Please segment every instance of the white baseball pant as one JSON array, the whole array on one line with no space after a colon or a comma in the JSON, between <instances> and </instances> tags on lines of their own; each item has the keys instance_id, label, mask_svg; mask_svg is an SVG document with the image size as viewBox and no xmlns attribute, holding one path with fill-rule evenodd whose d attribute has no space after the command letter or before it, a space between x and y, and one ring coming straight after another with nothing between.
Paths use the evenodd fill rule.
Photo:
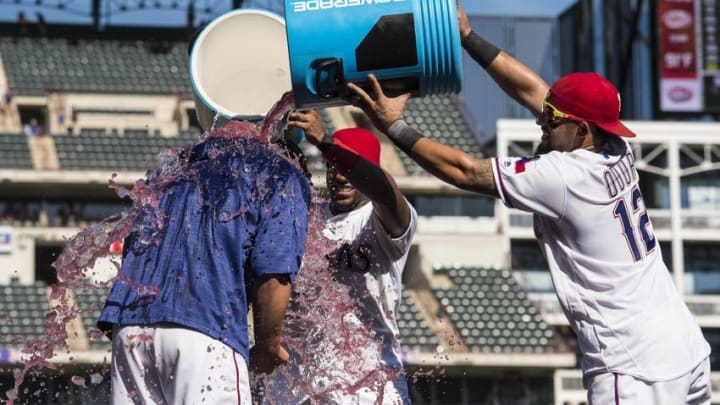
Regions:
<instances>
[{"instance_id":1,"label":"white baseball pant","mask_svg":"<svg viewBox=\"0 0 720 405\"><path fill-rule=\"evenodd\" d=\"M603 373L588 377L588 400L591 405L645 405L649 404L658 405L710 405L711 401L710 370L710 360L706 359L690 372L674 380L658 382L647 382L628 375L612 373Z\"/></svg>"},{"instance_id":2,"label":"white baseball pant","mask_svg":"<svg viewBox=\"0 0 720 405\"><path fill-rule=\"evenodd\" d=\"M307 405L311 404L334 405L401 405L410 404L409 391L404 374L396 377L395 381L386 381L383 388L382 402L378 393L367 387L361 387L351 394L334 388L336 384L347 385L351 382L342 367L338 367L338 361L323 369L327 374L320 376L308 376L307 372L303 372L302 357L295 351L291 349L289 362L262 379L262 388L255 401L263 405ZM377 367L381 367L377 359L364 359L377 363ZM311 399L309 393L313 394L316 398Z\"/></svg>"},{"instance_id":3,"label":"white baseball pant","mask_svg":"<svg viewBox=\"0 0 720 405\"><path fill-rule=\"evenodd\" d=\"M202 333L172 324L162 324L149 326L117 326L113 329L111 375L113 405L135 404L174 405L215 404L252 405L247 366L243 357L225 344Z\"/></svg>"}]
</instances>

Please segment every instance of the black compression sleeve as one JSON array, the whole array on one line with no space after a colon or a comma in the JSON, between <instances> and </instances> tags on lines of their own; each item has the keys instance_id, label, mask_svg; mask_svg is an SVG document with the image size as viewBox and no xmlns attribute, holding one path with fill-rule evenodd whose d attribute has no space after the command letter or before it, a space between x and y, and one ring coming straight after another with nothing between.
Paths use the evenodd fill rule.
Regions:
<instances>
[{"instance_id":1,"label":"black compression sleeve","mask_svg":"<svg viewBox=\"0 0 720 405\"><path fill-rule=\"evenodd\" d=\"M501 50L494 45L478 35L473 30L469 35L462 40L462 45L473 59L477 61L483 68L487 68L499 54Z\"/></svg>"},{"instance_id":2,"label":"black compression sleeve","mask_svg":"<svg viewBox=\"0 0 720 405\"><path fill-rule=\"evenodd\" d=\"M387 134L390 139L405 153L409 156L412 156L411 153L413 147L417 141L424 137L423 135L409 125L403 120L399 119L388 127Z\"/></svg>"}]
</instances>

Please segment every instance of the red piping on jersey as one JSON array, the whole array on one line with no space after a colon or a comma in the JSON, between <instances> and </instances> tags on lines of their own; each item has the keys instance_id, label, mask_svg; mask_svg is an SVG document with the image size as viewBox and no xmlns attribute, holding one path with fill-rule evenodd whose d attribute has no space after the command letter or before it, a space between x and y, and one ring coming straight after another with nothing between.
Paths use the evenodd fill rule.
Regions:
<instances>
[{"instance_id":1,"label":"red piping on jersey","mask_svg":"<svg viewBox=\"0 0 720 405\"><path fill-rule=\"evenodd\" d=\"M616 373L614 373L615 387L615 403L616 405L620 405L619 386L619 375Z\"/></svg>"},{"instance_id":2,"label":"red piping on jersey","mask_svg":"<svg viewBox=\"0 0 720 405\"><path fill-rule=\"evenodd\" d=\"M496 170L499 181L501 190L502 188L502 193L505 198L505 202L509 208L514 208L509 196L507 192L507 190L504 184L503 175L501 169L500 170L499 158L495 158L495 160Z\"/></svg>"},{"instance_id":3,"label":"red piping on jersey","mask_svg":"<svg viewBox=\"0 0 720 405\"><path fill-rule=\"evenodd\" d=\"M236 357L236 353L233 349L233 360L235 368L236 376L236 383L237 401L237 405L241 405L241 401L240 380L240 375Z\"/></svg>"}]
</instances>

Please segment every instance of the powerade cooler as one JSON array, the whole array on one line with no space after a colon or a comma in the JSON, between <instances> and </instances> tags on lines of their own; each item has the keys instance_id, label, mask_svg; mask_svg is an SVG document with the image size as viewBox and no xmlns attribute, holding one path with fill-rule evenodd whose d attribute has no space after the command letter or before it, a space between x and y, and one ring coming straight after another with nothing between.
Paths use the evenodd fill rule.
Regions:
<instances>
[{"instance_id":1,"label":"powerade cooler","mask_svg":"<svg viewBox=\"0 0 720 405\"><path fill-rule=\"evenodd\" d=\"M391 95L410 91L415 96L455 93L460 92L462 76L461 48L455 0L285 0L285 18L293 94L296 108L326 107L349 104L348 97L352 95L345 86L351 82L368 89L367 75L372 73L379 79L386 93Z\"/></svg>"},{"instance_id":2,"label":"powerade cooler","mask_svg":"<svg viewBox=\"0 0 720 405\"><path fill-rule=\"evenodd\" d=\"M209 130L214 126L221 127L231 119L241 119L253 121L262 120L267 112L291 87L288 55L284 22L281 17L267 11L248 9L238 9L226 13L214 19L200 32L191 49L189 61L189 73L199 122L204 130Z\"/></svg>"}]
</instances>

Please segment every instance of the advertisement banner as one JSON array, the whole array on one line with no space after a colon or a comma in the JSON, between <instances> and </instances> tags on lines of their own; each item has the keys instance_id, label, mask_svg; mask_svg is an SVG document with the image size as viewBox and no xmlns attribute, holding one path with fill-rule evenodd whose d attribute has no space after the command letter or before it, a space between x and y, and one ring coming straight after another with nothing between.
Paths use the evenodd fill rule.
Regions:
<instances>
[{"instance_id":1,"label":"advertisement banner","mask_svg":"<svg viewBox=\"0 0 720 405\"><path fill-rule=\"evenodd\" d=\"M699 72L699 68L697 40L697 17L695 0L659 0L658 10L660 79L660 106L662 111L699 111L703 108L702 91L702 78Z\"/></svg>"}]
</instances>

